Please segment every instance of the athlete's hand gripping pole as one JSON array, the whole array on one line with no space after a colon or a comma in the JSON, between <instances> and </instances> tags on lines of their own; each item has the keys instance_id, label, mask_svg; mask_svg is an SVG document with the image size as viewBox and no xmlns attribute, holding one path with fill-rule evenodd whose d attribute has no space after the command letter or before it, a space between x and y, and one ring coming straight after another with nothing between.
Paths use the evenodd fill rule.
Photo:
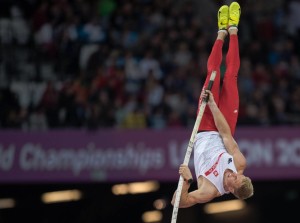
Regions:
<instances>
[{"instance_id":1,"label":"athlete's hand gripping pole","mask_svg":"<svg viewBox=\"0 0 300 223\"><path fill-rule=\"evenodd\" d=\"M203 99L194 125L194 127L188 145L183 164L188 165L193 148L194 140L196 135L203 116L204 111L209 98L207 96L204 101ZM180 176L175 199L172 216L171 223L176 223L177 219L178 212L181 194L184 180L182 176ZM216 71L212 71L212 72L207 89L207 90L211 90L211 89L213 85L216 74Z\"/></svg>"}]
</instances>

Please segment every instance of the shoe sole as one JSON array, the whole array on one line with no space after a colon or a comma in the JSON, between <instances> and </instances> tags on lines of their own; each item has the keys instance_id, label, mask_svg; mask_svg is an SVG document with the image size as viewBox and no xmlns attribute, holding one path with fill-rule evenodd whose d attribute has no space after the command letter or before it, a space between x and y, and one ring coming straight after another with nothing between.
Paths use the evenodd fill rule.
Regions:
<instances>
[{"instance_id":1,"label":"shoe sole","mask_svg":"<svg viewBox=\"0 0 300 223\"><path fill-rule=\"evenodd\" d=\"M230 11L234 9L234 10L238 9L239 13L239 19L240 21L241 9L240 5L236 2L232 2L230 6L229 7L229 23L228 21L229 26L236 26L239 24L230 24L230 20L232 21L234 21L230 19Z\"/></svg>"},{"instance_id":2,"label":"shoe sole","mask_svg":"<svg viewBox=\"0 0 300 223\"><path fill-rule=\"evenodd\" d=\"M218 14L218 25L219 29L226 29L228 25L228 23L223 25L223 24L221 25L225 27L220 28L219 21L220 20L220 16L225 9L228 13L228 19L229 17L229 7L226 5L224 5L219 9Z\"/></svg>"}]
</instances>

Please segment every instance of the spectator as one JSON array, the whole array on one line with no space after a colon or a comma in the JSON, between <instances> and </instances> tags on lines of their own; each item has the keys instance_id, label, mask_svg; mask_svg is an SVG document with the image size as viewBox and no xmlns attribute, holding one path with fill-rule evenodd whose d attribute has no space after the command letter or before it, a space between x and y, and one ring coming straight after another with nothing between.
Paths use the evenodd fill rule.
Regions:
<instances>
[{"instance_id":1,"label":"spectator","mask_svg":"<svg viewBox=\"0 0 300 223\"><path fill-rule=\"evenodd\" d=\"M137 126L159 129L174 126L186 127L194 123L197 106L197 98L205 77L207 56L212 42L210 26L216 19L214 13L218 6L215 1L133 1L106 0L102 1L31 1L27 10L21 8L21 4L8 3L0 20L0 40L2 44L0 66L0 87L3 97L0 104L7 105L1 112L0 126L5 129L10 127L27 129L64 128L89 128L112 127L121 128ZM245 9L244 14L243 27L240 31L241 42L240 46L241 66L238 82L241 96L239 125L300 125L299 98L299 90L300 76L297 9L299 5L297 1L274 1L271 7L267 1L259 0L255 6ZM197 13L204 4L207 9L204 13ZM245 0L242 4L248 4L250 0ZM257 35L257 29L260 30L261 35ZM134 119L140 119L137 125ZM46 122L41 120L46 116Z\"/></svg>"}]
</instances>

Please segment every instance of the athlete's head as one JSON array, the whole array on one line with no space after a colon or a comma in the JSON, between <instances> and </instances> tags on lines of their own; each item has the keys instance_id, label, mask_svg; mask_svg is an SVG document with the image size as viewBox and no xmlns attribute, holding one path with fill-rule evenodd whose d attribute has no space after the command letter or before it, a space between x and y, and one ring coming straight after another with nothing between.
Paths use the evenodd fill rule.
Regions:
<instances>
[{"instance_id":1,"label":"athlete's head","mask_svg":"<svg viewBox=\"0 0 300 223\"><path fill-rule=\"evenodd\" d=\"M246 199L252 196L254 192L253 185L250 178L245 176L241 174L235 173L229 173L227 177L227 184L230 192L240 199Z\"/></svg>"},{"instance_id":2,"label":"athlete's head","mask_svg":"<svg viewBox=\"0 0 300 223\"><path fill-rule=\"evenodd\" d=\"M246 199L252 196L254 192L253 184L252 183L250 178L245 176L244 177L239 187L235 188L234 193L233 193L237 198L242 199Z\"/></svg>"}]
</instances>

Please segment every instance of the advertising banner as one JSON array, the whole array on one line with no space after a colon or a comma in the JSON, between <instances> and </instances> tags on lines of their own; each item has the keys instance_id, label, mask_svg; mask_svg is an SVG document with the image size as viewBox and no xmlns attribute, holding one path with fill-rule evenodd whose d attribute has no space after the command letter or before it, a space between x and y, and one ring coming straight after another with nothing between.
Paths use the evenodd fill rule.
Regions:
<instances>
[{"instance_id":1,"label":"advertising banner","mask_svg":"<svg viewBox=\"0 0 300 223\"><path fill-rule=\"evenodd\" d=\"M152 180L158 180L164 182L179 181L178 168L183 161L191 134L191 130L185 129L168 129L159 131L149 130L117 130L109 129L92 132L86 131L64 130L56 131L36 132L0 131L0 183L45 183L50 182L61 183L72 182L76 183L89 182L122 182ZM300 128L238 128L235 138L246 158L248 166L245 174L256 180L271 180L300 179ZM189 164L194 175L192 154Z\"/></svg>"}]
</instances>

